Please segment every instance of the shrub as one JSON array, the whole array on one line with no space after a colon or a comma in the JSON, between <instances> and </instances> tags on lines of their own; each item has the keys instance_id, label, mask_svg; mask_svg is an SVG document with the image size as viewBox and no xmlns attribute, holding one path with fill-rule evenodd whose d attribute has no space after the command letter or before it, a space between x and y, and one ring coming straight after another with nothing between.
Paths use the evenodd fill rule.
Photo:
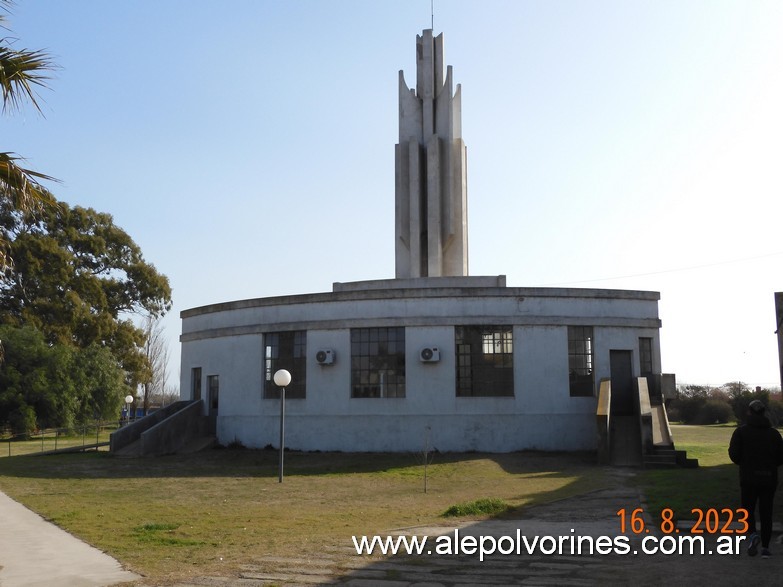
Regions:
<instances>
[{"instance_id":1,"label":"shrub","mask_svg":"<svg viewBox=\"0 0 783 587\"><path fill-rule=\"evenodd\" d=\"M768 406L767 414L773 426L778 426L783 424L783 401L776 399L770 399Z\"/></svg>"},{"instance_id":2,"label":"shrub","mask_svg":"<svg viewBox=\"0 0 783 587\"><path fill-rule=\"evenodd\" d=\"M667 415L669 422L683 422L681 413L675 400L671 403L667 403L666 407Z\"/></svg>"},{"instance_id":3,"label":"shrub","mask_svg":"<svg viewBox=\"0 0 783 587\"><path fill-rule=\"evenodd\" d=\"M700 424L705 424L726 423L734 419L734 414L732 408L727 401L714 398L706 400L697 413L695 423Z\"/></svg>"},{"instance_id":4,"label":"shrub","mask_svg":"<svg viewBox=\"0 0 783 587\"><path fill-rule=\"evenodd\" d=\"M8 419L8 423L13 433L26 438L37 428L35 411L30 406L26 405L21 405L9 414Z\"/></svg>"},{"instance_id":5,"label":"shrub","mask_svg":"<svg viewBox=\"0 0 783 587\"><path fill-rule=\"evenodd\" d=\"M510 509L510 506L500 499L496 498L485 498L466 503L454 505L447 509L441 516L446 517L473 516L476 515L491 515L503 513Z\"/></svg>"},{"instance_id":6,"label":"shrub","mask_svg":"<svg viewBox=\"0 0 783 587\"><path fill-rule=\"evenodd\" d=\"M672 415L672 420L680 421L686 424L693 424L697 423L699 412L708 400L703 396L696 396L694 397L680 397L673 401L671 405Z\"/></svg>"},{"instance_id":7,"label":"shrub","mask_svg":"<svg viewBox=\"0 0 783 587\"><path fill-rule=\"evenodd\" d=\"M731 391L731 404L737 420L743 423L746 418L749 404L755 400L760 400L766 405L770 404L769 395L769 391L765 390L755 391L751 391L747 388L743 389L738 388Z\"/></svg>"}]
</instances>

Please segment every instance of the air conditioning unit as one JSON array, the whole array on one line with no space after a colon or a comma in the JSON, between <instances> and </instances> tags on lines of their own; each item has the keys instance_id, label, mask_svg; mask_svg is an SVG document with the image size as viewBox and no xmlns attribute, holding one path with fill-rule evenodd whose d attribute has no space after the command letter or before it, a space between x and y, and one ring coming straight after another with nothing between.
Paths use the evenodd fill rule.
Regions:
<instances>
[{"instance_id":1,"label":"air conditioning unit","mask_svg":"<svg viewBox=\"0 0 783 587\"><path fill-rule=\"evenodd\" d=\"M316 362L320 365L331 365L335 362L336 354L334 350L330 349L319 349L316 353Z\"/></svg>"},{"instance_id":2,"label":"air conditioning unit","mask_svg":"<svg viewBox=\"0 0 783 587\"><path fill-rule=\"evenodd\" d=\"M424 347L420 352L420 358L421 362L438 362L440 359L440 350L436 347Z\"/></svg>"}]
</instances>

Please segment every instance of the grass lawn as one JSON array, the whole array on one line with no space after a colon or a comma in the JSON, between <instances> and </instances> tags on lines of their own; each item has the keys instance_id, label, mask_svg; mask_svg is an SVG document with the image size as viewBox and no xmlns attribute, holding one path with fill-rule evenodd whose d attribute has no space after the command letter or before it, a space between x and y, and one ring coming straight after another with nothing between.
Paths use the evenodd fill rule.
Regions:
<instances>
[{"instance_id":1,"label":"grass lawn","mask_svg":"<svg viewBox=\"0 0 783 587\"><path fill-rule=\"evenodd\" d=\"M28 440L13 440L6 438L0 438L0 458L15 456L35 454L41 452L100 443L109 441L110 435L117 427L86 428L76 432L64 433L53 431L48 431L32 437Z\"/></svg>"},{"instance_id":2,"label":"grass lawn","mask_svg":"<svg viewBox=\"0 0 783 587\"><path fill-rule=\"evenodd\" d=\"M420 454L287 453L284 483L278 483L278 452L222 449L190 455L142 459L120 459L101 452L36 457L24 456L0 459L0 489L62 527L121 560L129 568L159 582L182 580L194 575L233 574L260 555L313 555L350 546L351 535L372 535L410 526L447 524L466 519L482 519L492 516L515 517L521 508L606 487L610 484L610 470L595 465L594 453L435 454L428 468L428 492L424 493L424 471ZM665 506L675 510L677 519L693 519L692 508L738 508L738 471L728 458L727 447L734 426L676 426L672 426L676 445L700 460L700 469L641 470L635 478L647 497L647 510L655 518ZM783 499L776 500L776 519L783 517Z\"/></svg>"},{"instance_id":3,"label":"grass lawn","mask_svg":"<svg viewBox=\"0 0 783 587\"><path fill-rule=\"evenodd\" d=\"M428 468L428 490L425 494L422 459L414 454L287 453L285 482L278 484L277 451L223 450L188 455L143 459L123 459L100 453L0 459L0 489L60 526L119 559L131 569L159 581L235 571L258 555L316 555L326 549L350 546L351 535L376 534L402 527L451 523L458 518L441 516L449 507L485 499L501 502L502 515L513 515L515 509L608 486L607 471L594 465L594 454L515 453L496 455L474 454L436 454ZM490 515L478 512L465 516L475 520Z\"/></svg>"},{"instance_id":4,"label":"grass lawn","mask_svg":"<svg viewBox=\"0 0 783 587\"><path fill-rule=\"evenodd\" d=\"M10 442L6 440L0 440L0 458L15 457L26 455L33 455L42 452L54 450L59 450L71 447L77 447L104 442L109 442L109 437L111 433L109 431L82 435L45 436L36 438L32 440L26 440ZM102 447L98 450L108 450L108 447Z\"/></svg>"},{"instance_id":5,"label":"grass lawn","mask_svg":"<svg viewBox=\"0 0 783 587\"><path fill-rule=\"evenodd\" d=\"M738 467L731 462L728 456L728 447L731 436L735 428L733 424L703 426L671 425L676 448L687 450L688 456L698 458L700 467L696 469L648 470L641 473L636 477L647 497L649 511L655 519L664 507L674 509L676 520L695 520L697 515L690 511L696 507L704 511L713 507L719 511L723 508L740 508L739 479ZM780 520L783 516L783 499L779 498L775 500L774 520Z\"/></svg>"}]
</instances>

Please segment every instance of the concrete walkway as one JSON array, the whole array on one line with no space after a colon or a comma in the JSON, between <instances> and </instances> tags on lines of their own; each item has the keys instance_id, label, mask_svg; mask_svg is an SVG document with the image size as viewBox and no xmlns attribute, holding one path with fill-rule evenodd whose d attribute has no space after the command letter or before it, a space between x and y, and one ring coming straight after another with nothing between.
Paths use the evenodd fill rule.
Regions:
<instances>
[{"instance_id":1,"label":"concrete walkway","mask_svg":"<svg viewBox=\"0 0 783 587\"><path fill-rule=\"evenodd\" d=\"M102 587L137 580L139 576L123 569L116 560L64 531L0 492L0 587Z\"/></svg>"}]
</instances>

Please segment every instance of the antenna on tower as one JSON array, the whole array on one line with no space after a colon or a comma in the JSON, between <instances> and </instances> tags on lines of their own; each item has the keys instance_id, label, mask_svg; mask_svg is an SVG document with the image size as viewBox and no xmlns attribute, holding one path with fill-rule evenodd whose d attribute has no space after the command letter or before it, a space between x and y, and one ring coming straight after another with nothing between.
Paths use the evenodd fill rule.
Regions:
<instances>
[{"instance_id":1,"label":"antenna on tower","mask_svg":"<svg viewBox=\"0 0 783 587\"><path fill-rule=\"evenodd\" d=\"M433 31L434 34L434 0L431 0L431 28Z\"/></svg>"}]
</instances>

